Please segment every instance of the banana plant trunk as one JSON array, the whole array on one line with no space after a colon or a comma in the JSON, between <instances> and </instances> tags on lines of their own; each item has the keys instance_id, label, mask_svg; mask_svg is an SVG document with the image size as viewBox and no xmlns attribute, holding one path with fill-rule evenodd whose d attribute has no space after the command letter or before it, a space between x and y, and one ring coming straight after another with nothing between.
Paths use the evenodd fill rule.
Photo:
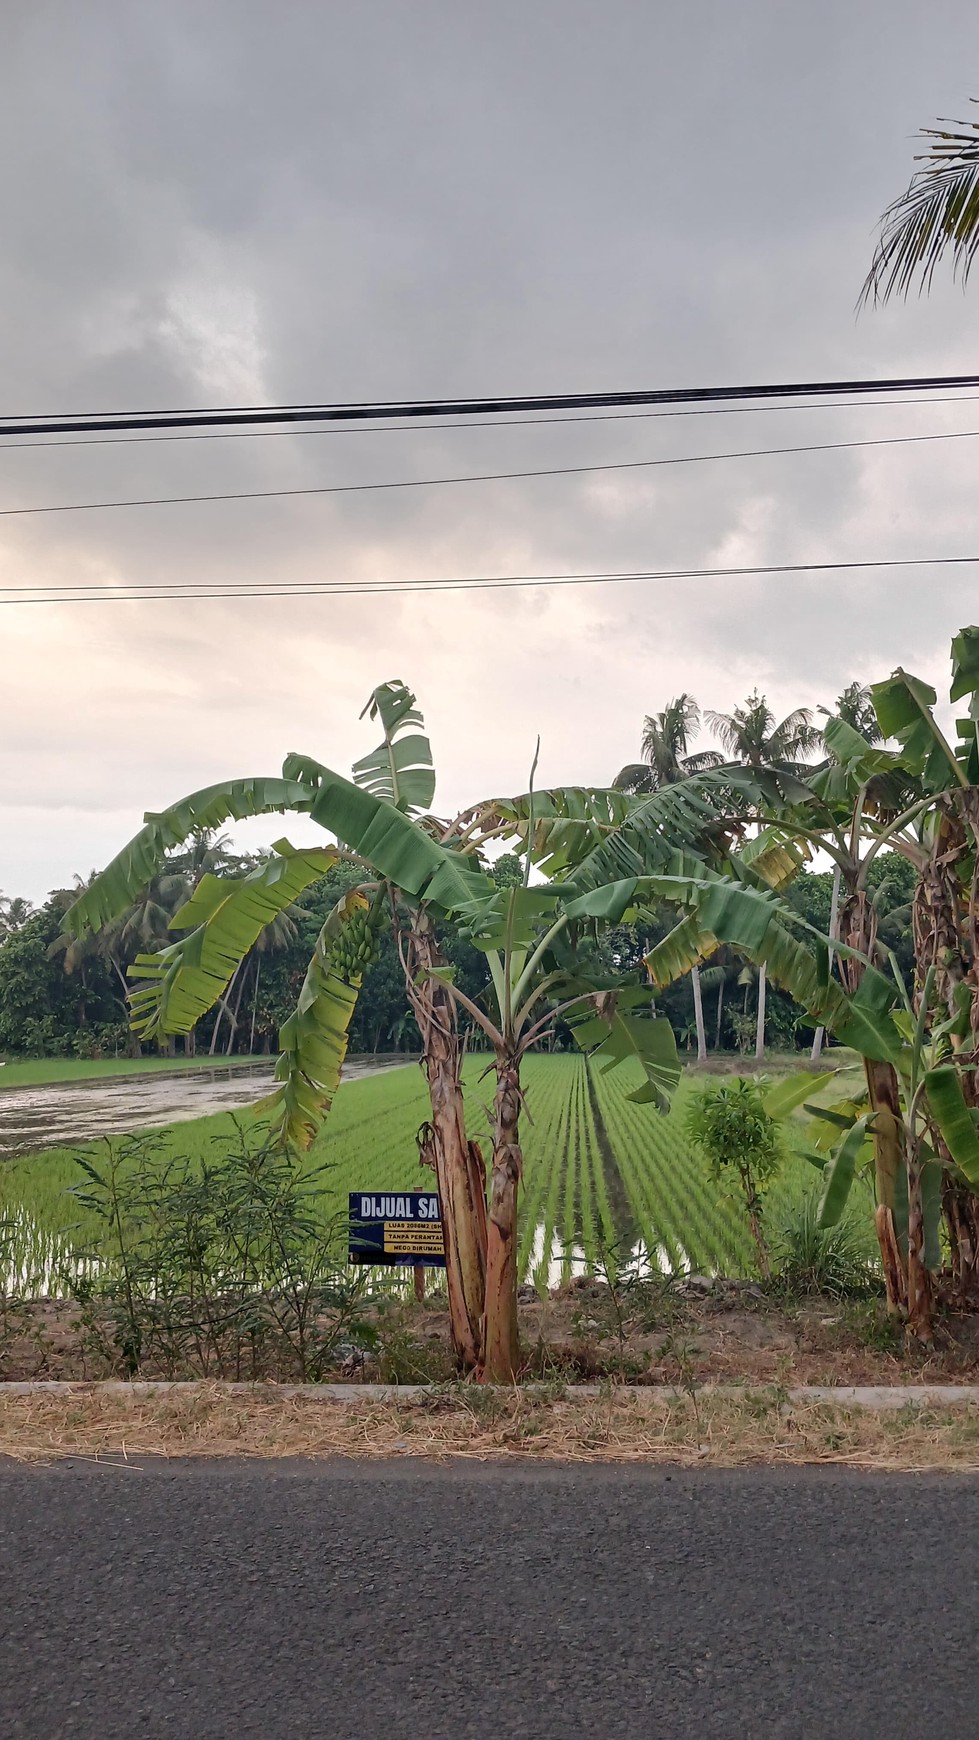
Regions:
<instances>
[{"instance_id":1,"label":"banana plant trunk","mask_svg":"<svg viewBox=\"0 0 979 1740\"><path fill-rule=\"evenodd\" d=\"M907 1167L906 1133L897 1074L892 1064L865 1057L864 1066L870 1106L875 1115L871 1133L874 1151L876 1198L875 1227L879 1244L889 1312L904 1316L909 1304L907 1243L898 1224L896 1213L900 1180ZM839 921L839 936L866 957L872 958L876 941L877 915L864 889L855 889L851 882ZM850 956L843 967L843 978L851 994L855 993L865 973L862 961Z\"/></svg>"},{"instance_id":2,"label":"banana plant trunk","mask_svg":"<svg viewBox=\"0 0 979 1740\"><path fill-rule=\"evenodd\" d=\"M419 1134L420 1155L435 1171L442 1216L446 1266L446 1282L453 1344L461 1368L468 1371L481 1366L486 1274L487 1227L485 1170L479 1146L467 1139L461 1072L462 1058L455 1004L445 984L431 973L445 964L428 914L417 913L408 936L408 993L421 1036L432 1117Z\"/></svg>"},{"instance_id":3,"label":"banana plant trunk","mask_svg":"<svg viewBox=\"0 0 979 1740\"><path fill-rule=\"evenodd\" d=\"M953 1034L951 1045L966 1065L979 1064L979 961L976 957L975 868L976 858L976 797L972 791L960 794L955 804L959 813L942 813L929 860L920 871L911 910L916 970L916 992L919 997L929 969L934 969L936 994L951 1016L956 1013L956 992L965 983L971 992L971 1034L965 1039ZM941 1203L949 1245L950 1271L942 1277L942 1292L947 1302L960 1307L974 1307L979 1301L979 1198L959 1174L940 1138L937 1145L945 1166ZM974 1066L962 1069L959 1080L966 1103L975 1111L979 1106L979 1083ZM961 877L967 882L972 871L972 886L967 895Z\"/></svg>"},{"instance_id":4,"label":"banana plant trunk","mask_svg":"<svg viewBox=\"0 0 979 1740\"><path fill-rule=\"evenodd\" d=\"M875 1224L881 1256L889 1313L903 1315L908 1308L908 1267L906 1249L898 1228L896 1209L899 1179L906 1166L905 1132L898 1079L893 1065L865 1058L865 1070L869 1101L875 1116L871 1134L874 1147L876 1208Z\"/></svg>"},{"instance_id":5,"label":"banana plant trunk","mask_svg":"<svg viewBox=\"0 0 979 1740\"><path fill-rule=\"evenodd\" d=\"M479 1374L484 1381L509 1383L517 1376L520 1360L517 1308L517 1226L518 1190L522 1172L522 1155L519 1139L519 1118L521 1103L518 1058L505 1052L496 1058L497 1083L494 1108L494 1139L489 1202L485 1307L483 1337L483 1362Z\"/></svg>"},{"instance_id":6,"label":"banana plant trunk","mask_svg":"<svg viewBox=\"0 0 979 1740\"><path fill-rule=\"evenodd\" d=\"M934 1338L933 1318L935 1299L935 1276L927 1266L925 1259L924 1215L921 1182L921 1163L916 1157L908 1161L908 1201L907 1324L909 1332L922 1342L931 1343Z\"/></svg>"}]
</instances>

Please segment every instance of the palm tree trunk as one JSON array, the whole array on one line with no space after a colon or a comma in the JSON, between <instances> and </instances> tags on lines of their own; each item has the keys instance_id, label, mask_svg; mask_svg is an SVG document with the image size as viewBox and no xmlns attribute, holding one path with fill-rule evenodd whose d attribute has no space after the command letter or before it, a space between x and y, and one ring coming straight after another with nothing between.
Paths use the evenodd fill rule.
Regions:
<instances>
[{"instance_id":1,"label":"palm tree trunk","mask_svg":"<svg viewBox=\"0 0 979 1740\"><path fill-rule=\"evenodd\" d=\"M830 913L829 936L831 942L837 940L840 892L841 886L841 867L838 862L834 866ZM811 1063L818 1063L821 1056L825 1034L824 1026L819 1026L816 1031L810 1056ZM833 963L833 951L831 947L828 952L828 967L831 975Z\"/></svg>"},{"instance_id":2,"label":"palm tree trunk","mask_svg":"<svg viewBox=\"0 0 979 1740\"><path fill-rule=\"evenodd\" d=\"M256 957L256 970L252 1001L249 1043L249 1055L254 1055L254 1050L257 1010L257 1003L261 972L262 957L259 953Z\"/></svg>"},{"instance_id":3,"label":"palm tree trunk","mask_svg":"<svg viewBox=\"0 0 979 1740\"><path fill-rule=\"evenodd\" d=\"M763 961L759 970L755 1056L756 1060L763 1060L765 1053L766 996L767 990L767 970L766 965Z\"/></svg>"},{"instance_id":4,"label":"palm tree trunk","mask_svg":"<svg viewBox=\"0 0 979 1740\"><path fill-rule=\"evenodd\" d=\"M517 1312L517 1208L519 1183L522 1172L522 1156L519 1140L520 1085L518 1059L504 1053L496 1058L497 1085L494 1109L494 1143L489 1202L483 1360L479 1375L484 1381L510 1383L517 1375L520 1357Z\"/></svg>"},{"instance_id":5,"label":"palm tree trunk","mask_svg":"<svg viewBox=\"0 0 979 1740\"><path fill-rule=\"evenodd\" d=\"M703 1064L707 1058L707 1044L703 1009L702 992L699 967L694 966L691 973L697 1040L697 1056L699 1064Z\"/></svg>"},{"instance_id":6,"label":"palm tree trunk","mask_svg":"<svg viewBox=\"0 0 979 1740\"><path fill-rule=\"evenodd\" d=\"M238 976L237 994L233 1013L229 1012L231 1022L228 1041L225 1054L230 1056L237 1036L239 1012L245 983L246 973L242 970L245 963L241 963L238 970Z\"/></svg>"},{"instance_id":7,"label":"palm tree trunk","mask_svg":"<svg viewBox=\"0 0 979 1740\"><path fill-rule=\"evenodd\" d=\"M123 989L124 1007L128 1026L128 1018L130 1010L129 999L130 987L125 974L115 959L109 956L112 965L121 983ZM142 1054L142 1046L130 1027L130 1038L128 1044L129 1055L139 1058Z\"/></svg>"}]
</instances>

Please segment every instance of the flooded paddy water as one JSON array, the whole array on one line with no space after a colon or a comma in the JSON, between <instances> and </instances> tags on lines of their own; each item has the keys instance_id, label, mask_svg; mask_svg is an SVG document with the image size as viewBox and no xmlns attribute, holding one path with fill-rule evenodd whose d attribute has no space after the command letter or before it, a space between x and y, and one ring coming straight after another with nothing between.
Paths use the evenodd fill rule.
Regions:
<instances>
[{"instance_id":1,"label":"flooded paddy water","mask_svg":"<svg viewBox=\"0 0 979 1740\"><path fill-rule=\"evenodd\" d=\"M121 1134L195 1119L216 1112L236 1110L253 1103L273 1087L274 1062L206 1067L169 1073L137 1074L4 1089L0 1081L0 1162L52 1147L63 1147L109 1135ZM354 1080L407 1062L402 1054L350 1059L344 1069L345 1079Z\"/></svg>"}]
</instances>

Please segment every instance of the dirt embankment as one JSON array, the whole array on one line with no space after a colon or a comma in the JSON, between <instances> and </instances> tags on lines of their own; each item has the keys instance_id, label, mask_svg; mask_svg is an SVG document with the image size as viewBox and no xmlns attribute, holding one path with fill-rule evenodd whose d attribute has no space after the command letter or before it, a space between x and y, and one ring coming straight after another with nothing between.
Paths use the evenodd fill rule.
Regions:
<instances>
[{"instance_id":1,"label":"dirt embankment","mask_svg":"<svg viewBox=\"0 0 979 1740\"><path fill-rule=\"evenodd\" d=\"M521 1289L520 1315L526 1377L567 1383L604 1381L685 1390L716 1383L773 1386L973 1382L979 1380L979 1315L950 1315L940 1321L932 1347L911 1343L877 1298L844 1301L825 1296L791 1299L743 1282L697 1279L676 1283L658 1282L616 1293L603 1283L582 1278L540 1299L532 1288ZM301 1376L290 1346L273 1340L258 1344L238 1332L225 1340L144 1336L136 1366L125 1324L108 1314L59 1300L10 1307L0 1318L0 1382L31 1379L84 1381L135 1376L148 1380L217 1379L294 1382ZM455 1379L444 1299L436 1294L422 1305L397 1303L363 1312L359 1330L343 1330L317 1378L350 1382L443 1383Z\"/></svg>"}]
</instances>

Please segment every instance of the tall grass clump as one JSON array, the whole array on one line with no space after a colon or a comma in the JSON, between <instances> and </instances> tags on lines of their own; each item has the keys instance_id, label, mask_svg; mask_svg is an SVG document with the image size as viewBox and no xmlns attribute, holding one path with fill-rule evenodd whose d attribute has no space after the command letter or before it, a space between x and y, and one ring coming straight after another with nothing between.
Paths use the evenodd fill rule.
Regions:
<instances>
[{"instance_id":1,"label":"tall grass clump","mask_svg":"<svg viewBox=\"0 0 979 1740\"><path fill-rule=\"evenodd\" d=\"M826 1295L841 1299L866 1297L881 1290L881 1277L869 1254L865 1230L853 1215L845 1215L832 1227L823 1227L819 1221L819 1190L810 1193L795 1206L778 1231L776 1249L776 1279L781 1290L797 1296Z\"/></svg>"}]
</instances>

